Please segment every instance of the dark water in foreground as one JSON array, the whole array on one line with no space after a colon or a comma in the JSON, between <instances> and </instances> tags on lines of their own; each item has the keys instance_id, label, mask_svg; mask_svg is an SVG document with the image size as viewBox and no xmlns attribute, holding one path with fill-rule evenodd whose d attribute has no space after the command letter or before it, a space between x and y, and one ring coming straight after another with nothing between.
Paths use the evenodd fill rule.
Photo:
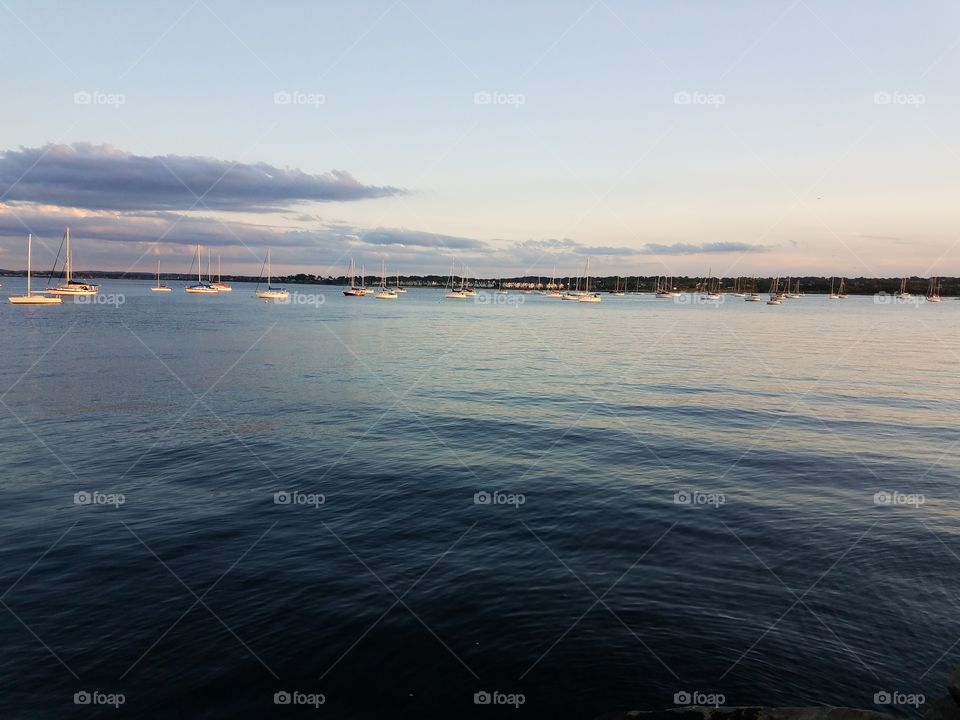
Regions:
<instances>
[{"instance_id":1,"label":"dark water in foreground","mask_svg":"<svg viewBox=\"0 0 960 720\"><path fill-rule=\"evenodd\" d=\"M102 291L124 293L123 306L1 307L0 498L0 702L3 718L122 717L248 718L295 716L346 718L384 717L591 717L605 710L672 707L676 692L723 693L726 704L873 706L878 690L939 696L947 670L960 664L960 531L958 370L960 301L910 308L810 297L776 308L733 301L718 307L676 305L646 297L607 298L598 307L523 296L523 305L437 301L438 292L412 290L395 303L345 300L336 288L299 287L302 293L326 292L324 305L254 302L248 286L219 297L154 296L144 283L106 281ZM274 705L277 691L324 694L320 709ZM475 692L522 693L521 709L474 705ZM123 693L121 708L74 705L74 692ZM923 494L923 504L875 504L877 491ZM75 492L124 495L123 505L75 504ZM521 505L474 503L483 491L524 495ZM708 505L677 504L675 494L693 492ZM275 492L299 492L292 504L274 504Z\"/></svg>"}]
</instances>

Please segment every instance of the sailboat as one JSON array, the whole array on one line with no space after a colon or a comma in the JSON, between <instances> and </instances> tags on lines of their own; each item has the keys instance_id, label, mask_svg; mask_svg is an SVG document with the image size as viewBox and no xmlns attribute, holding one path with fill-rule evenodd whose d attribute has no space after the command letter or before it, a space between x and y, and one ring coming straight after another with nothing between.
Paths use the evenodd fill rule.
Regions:
<instances>
[{"instance_id":1,"label":"sailboat","mask_svg":"<svg viewBox=\"0 0 960 720\"><path fill-rule=\"evenodd\" d=\"M843 277L841 277L837 295L839 299L844 299L842 300L848 299L848 295L846 291L845 280Z\"/></svg>"},{"instance_id":2,"label":"sailboat","mask_svg":"<svg viewBox=\"0 0 960 720\"><path fill-rule=\"evenodd\" d=\"M831 290L828 299L833 300L837 300L841 299L840 295L835 292L834 288L834 284L835 278L831 276Z\"/></svg>"},{"instance_id":3,"label":"sailboat","mask_svg":"<svg viewBox=\"0 0 960 720\"><path fill-rule=\"evenodd\" d=\"M375 299L389 299L394 300L398 298L398 296L395 290L387 287L385 264L382 260L381 277L381 286L379 290L375 295Z\"/></svg>"},{"instance_id":4,"label":"sailboat","mask_svg":"<svg viewBox=\"0 0 960 720\"><path fill-rule=\"evenodd\" d=\"M36 304L40 305L53 304L62 304L62 298L57 296L33 295L31 287L32 261L32 234L28 234L27 283L27 290L26 295L20 296L8 296L8 302L12 304Z\"/></svg>"},{"instance_id":5,"label":"sailboat","mask_svg":"<svg viewBox=\"0 0 960 720\"><path fill-rule=\"evenodd\" d=\"M464 293L465 297L472 297L477 296L477 291L474 287L470 285L466 276L466 270L465 265L461 268L463 273L461 286L460 290Z\"/></svg>"},{"instance_id":6,"label":"sailboat","mask_svg":"<svg viewBox=\"0 0 960 720\"><path fill-rule=\"evenodd\" d=\"M221 258L218 254L218 281L209 283L219 292L232 292L232 288L229 284L222 282L221 265Z\"/></svg>"},{"instance_id":7,"label":"sailboat","mask_svg":"<svg viewBox=\"0 0 960 720\"><path fill-rule=\"evenodd\" d=\"M60 296L90 296L94 295L98 292L99 286L95 284L78 282L73 280L73 268L71 242L70 230L67 226L65 236L66 254L64 268L64 283L52 288L47 288L46 292L51 295Z\"/></svg>"},{"instance_id":8,"label":"sailboat","mask_svg":"<svg viewBox=\"0 0 960 720\"><path fill-rule=\"evenodd\" d=\"M675 297L676 295L672 290L672 278L665 278L661 279L661 276L657 276L656 298L667 299Z\"/></svg>"},{"instance_id":9,"label":"sailboat","mask_svg":"<svg viewBox=\"0 0 960 720\"><path fill-rule=\"evenodd\" d=\"M733 297L746 297L746 294L743 289L745 284L744 278L738 277L735 281L733 294L732 292Z\"/></svg>"},{"instance_id":10,"label":"sailboat","mask_svg":"<svg viewBox=\"0 0 960 720\"><path fill-rule=\"evenodd\" d=\"M503 284L503 280L502 277L499 281L498 285L497 294L509 294L508 290L504 288Z\"/></svg>"},{"instance_id":11,"label":"sailboat","mask_svg":"<svg viewBox=\"0 0 960 720\"><path fill-rule=\"evenodd\" d=\"M202 254L200 245L198 243L196 254L197 258L198 276L197 284L185 287L185 292L192 294L217 294L218 291L202 278L201 263Z\"/></svg>"},{"instance_id":12,"label":"sailboat","mask_svg":"<svg viewBox=\"0 0 960 720\"><path fill-rule=\"evenodd\" d=\"M399 271L397 271L396 280L396 284L394 288L393 288L396 293L406 293L407 291L405 288L401 287L399 279Z\"/></svg>"},{"instance_id":13,"label":"sailboat","mask_svg":"<svg viewBox=\"0 0 960 720\"><path fill-rule=\"evenodd\" d=\"M355 260L351 258L351 273L350 286L343 290L343 294L348 297L364 297L366 293L363 288L356 284L355 264Z\"/></svg>"},{"instance_id":14,"label":"sailboat","mask_svg":"<svg viewBox=\"0 0 960 720\"><path fill-rule=\"evenodd\" d=\"M940 287L939 279L933 276L930 280L926 301L938 303L941 302Z\"/></svg>"},{"instance_id":15,"label":"sailboat","mask_svg":"<svg viewBox=\"0 0 960 720\"><path fill-rule=\"evenodd\" d=\"M782 305L782 295L779 291L779 276L773 280L770 290L770 297L766 305Z\"/></svg>"},{"instance_id":16,"label":"sailboat","mask_svg":"<svg viewBox=\"0 0 960 720\"><path fill-rule=\"evenodd\" d=\"M913 299L913 295L909 292L908 287L908 278L904 277L901 282L900 290L897 294L898 298L905 300Z\"/></svg>"},{"instance_id":17,"label":"sailboat","mask_svg":"<svg viewBox=\"0 0 960 720\"><path fill-rule=\"evenodd\" d=\"M620 276L617 276L615 282L615 286L614 290L609 293L613 296L625 296L625 291L620 289L620 283L619 285Z\"/></svg>"},{"instance_id":18,"label":"sailboat","mask_svg":"<svg viewBox=\"0 0 960 720\"><path fill-rule=\"evenodd\" d=\"M160 282L160 261L158 258L157 275L157 282L156 286L149 288L154 292L171 292L172 290L170 287Z\"/></svg>"},{"instance_id":19,"label":"sailboat","mask_svg":"<svg viewBox=\"0 0 960 720\"><path fill-rule=\"evenodd\" d=\"M451 266L451 272L449 282L449 292L445 293L444 297L452 299L463 299L467 297L466 293L462 290L463 284L463 280L461 280L461 288L459 289L454 286L455 278L454 274L455 270L455 259Z\"/></svg>"},{"instance_id":20,"label":"sailboat","mask_svg":"<svg viewBox=\"0 0 960 720\"><path fill-rule=\"evenodd\" d=\"M719 293L719 278L716 279L716 288L712 274L712 267L708 271L708 276L703 285L703 291L701 295L702 299L708 301L718 301L722 299L721 295Z\"/></svg>"},{"instance_id":21,"label":"sailboat","mask_svg":"<svg viewBox=\"0 0 960 720\"><path fill-rule=\"evenodd\" d=\"M289 296L288 291L282 288L275 288L271 286L272 273L271 260L271 253L269 248L266 259L267 273L267 288L263 291L256 291L254 295L258 298L268 300L287 300Z\"/></svg>"},{"instance_id":22,"label":"sailboat","mask_svg":"<svg viewBox=\"0 0 960 720\"><path fill-rule=\"evenodd\" d=\"M556 279L556 266L554 266L553 272L550 284L544 291L543 296L549 298L562 298L563 295L557 286Z\"/></svg>"},{"instance_id":23,"label":"sailboat","mask_svg":"<svg viewBox=\"0 0 960 720\"><path fill-rule=\"evenodd\" d=\"M577 298L579 302L597 303L601 303L601 297L599 293L591 293L589 288L590 286L589 263L589 255L586 260L585 277L585 292Z\"/></svg>"}]
</instances>

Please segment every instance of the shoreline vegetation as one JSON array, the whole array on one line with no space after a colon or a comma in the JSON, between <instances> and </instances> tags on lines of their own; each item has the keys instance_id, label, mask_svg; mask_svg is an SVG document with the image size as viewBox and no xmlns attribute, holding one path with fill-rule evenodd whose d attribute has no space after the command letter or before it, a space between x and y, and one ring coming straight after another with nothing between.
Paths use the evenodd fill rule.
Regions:
<instances>
[{"instance_id":1,"label":"shoreline vegetation","mask_svg":"<svg viewBox=\"0 0 960 720\"><path fill-rule=\"evenodd\" d=\"M500 278L471 278L469 284L479 289L533 290L573 288L578 279L574 276L558 277L554 282L549 278L526 275ZM609 292L618 289L628 294L656 292L658 276L607 276L603 277L591 277L591 289L597 292ZM846 279L846 292L852 295L898 294L903 277L887 278L855 277ZM350 284L350 278L345 276L322 276L299 273L272 278L280 284L345 286ZM775 282L775 277L745 277L720 277L720 292L733 292L738 287L756 288L757 292L768 293ZM838 282L839 278L808 276L790 277L791 287L796 287L797 281L801 292L813 294L830 294L832 283ZM85 270L76 272L79 277L92 278L157 281L157 273ZM400 286L442 289L450 280L449 275L399 275ZM703 277L675 276L671 279L673 289L679 292L696 292L702 288ZM940 293L944 296L960 296L960 277L940 277ZM906 278L908 291L918 295L925 294L930 278L914 276ZM160 281L195 282L195 275L180 273L160 273ZM223 274L223 282L262 282L261 277ZM26 277L26 270L12 270L0 269L0 277ZM373 288L380 282L379 276L370 274L362 279L363 283Z\"/></svg>"}]
</instances>

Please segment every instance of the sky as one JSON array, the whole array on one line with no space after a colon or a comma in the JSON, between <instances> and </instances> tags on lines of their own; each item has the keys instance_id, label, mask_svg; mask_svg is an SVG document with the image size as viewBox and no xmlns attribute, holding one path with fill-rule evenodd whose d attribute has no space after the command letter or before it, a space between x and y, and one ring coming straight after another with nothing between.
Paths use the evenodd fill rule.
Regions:
<instances>
[{"instance_id":1,"label":"sky","mask_svg":"<svg viewBox=\"0 0 960 720\"><path fill-rule=\"evenodd\" d=\"M5 67L0 122L0 268L25 268L27 232L35 234L35 263L44 269L54 260L65 226L71 226L77 267L110 270L187 272L197 244L222 261L224 273L257 273L270 247L275 273L345 274L351 261L404 274L445 273L454 261L476 277L580 273L589 256L592 275L960 275L960 230L956 208L960 179L960 4L946 0L918 2L791 0L540 1L460 3L408 0L261 3L194 0L137 3L1 0L0 55Z\"/></svg>"}]
</instances>

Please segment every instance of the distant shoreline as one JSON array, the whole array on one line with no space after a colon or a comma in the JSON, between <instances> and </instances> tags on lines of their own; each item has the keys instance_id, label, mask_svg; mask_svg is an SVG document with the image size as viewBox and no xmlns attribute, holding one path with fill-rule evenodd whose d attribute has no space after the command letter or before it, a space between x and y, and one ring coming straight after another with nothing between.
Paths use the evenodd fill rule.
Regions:
<instances>
[{"instance_id":1,"label":"distant shoreline","mask_svg":"<svg viewBox=\"0 0 960 720\"><path fill-rule=\"evenodd\" d=\"M655 291L658 276L605 276L590 278L591 291L607 292L617 289L630 293ZM495 289L501 287L514 290L546 289L552 286L551 278L528 276L496 278L478 278L468 279L469 284L482 289ZM897 294L900 290L902 278L859 278L846 278L846 293L853 295ZM350 277L323 277L305 274L272 277L273 282L283 284L342 286L350 285ZM74 273L79 277L90 278L156 281L156 273L86 270ZM812 294L823 294L831 292L831 281L839 278L808 276L790 278L792 288L799 281L800 291ZM449 281L449 276L433 275L401 276L398 281L401 286L412 287L443 288ZM703 278L687 276L676 276L672 278L674 289L681 292L694 292ZM940 281L940 295L945 296L960 296L960 277L938 277ZM908 290L915 295L925 295L930 278L908 277ZM184 282L196 282L196 274L160 273L161 281ZM263 278L238 275L222 275L223 282L264 282ZM759 277L755 279L757 292L768 293L773 282L773 277ZM577 277L565 276L556 278L554 283L560 290L576 285ZM0 269L0 277L26 277L26 270L12 270ZM732 291L735 278L721 278L721 291ZM378 286L380 279L379 275L372 274L365 277L367 286ZM752 291L753 278L747 278L746 292ZM35 279L46 278L48 273L33 273ZM395 275L387 279L391 285L397 280Z\"/></svg>"}]
</instances>

